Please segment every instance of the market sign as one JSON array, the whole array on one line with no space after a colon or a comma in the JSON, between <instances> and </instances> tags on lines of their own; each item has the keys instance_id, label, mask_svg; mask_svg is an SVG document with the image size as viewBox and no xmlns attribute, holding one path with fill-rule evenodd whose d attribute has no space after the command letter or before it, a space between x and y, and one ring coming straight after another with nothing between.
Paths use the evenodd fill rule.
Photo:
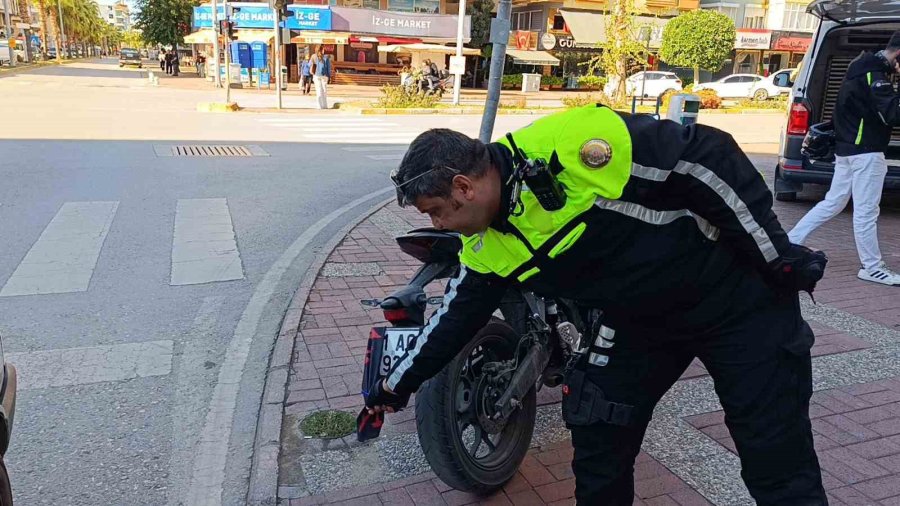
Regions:
<instances>
[{"instance_id":1,"label":"market sign","mask_svg":"<svg viewBox=\"0 0 900 506\"><path fill-rule=\"evenodd\" d=\"M540 42L542 49L547 50L551 50L555 48L557 41L556 37L552 33L546 32L540 37Z\"/></svg>"},{"instance_id":2,"label":"market sign","mask_svg":"<svg viewBox=\"0 0 900 506\"><path fill-rule=\"evenodd\" d=\"M546 50L551 50L559 52L572 52L576 51L581 52L602 52L602 49L596 44L585 44L576 42L575 38L570 35L556 35L545 33L541 38L542 47ZM554 44L550 46L544 44L545 38L549 34L553 39Z\"/></svg>"},{"instance_id":3,"label":"market sign","mask_svg":"<svg viewBox=\"0 0 900 506\"><path fill-rule=\"evenodd\" d=\"M808 49L812 40L810 36L801 34L797 34L790 32L777 32L773 32L773 40L770 49L778 51L798 52L805 53Z\"/></svg>"},{"instance_id":4,"label":"market sign","mask_svg":"<svg viewBox=\"0 0 900 506\"><path fill-rule=\"evenodd\" d=\"M341 7L331 7L332 17L332 30L362 34L389 35L407 37L422 37L455 39L457 30L457 15L426 14L395 12L371 9L364 9ZM469 41L470 37L471 16L464 16L464 39Z\"/></svg>"},{"instance_id":5,"label":"market sign","mask_svg":"<svg viewBox=\"0 0 900 506\"><path fill-rule=\"evenodd\" d=\"M331 30L331 12L328 7L321 7L301 5L289 5L288 9L294 12L294 16L287 18L284 24L286 28L298 30ZM274 11L266 5L241 3L232 3L228 5L235 8L232 18L237 28L255 28L272 29L274 24ZM198 28L212 28L212 9L210 5L202 5L193 8L193 27ZM224 19L225 13L224 6L219 5L217 19Z\"/></svg>"},{"instance_id":6,"label":"market sign","mask_svg":"<svg viewBox=\"0 0 900 506\"><path fill-rule=\"evenodd\" d=\"M748 29L737 29L736 34L735 49L748 49L769 50L772 36L772 32L768 30Z\"/></svg>"}]
</instances>

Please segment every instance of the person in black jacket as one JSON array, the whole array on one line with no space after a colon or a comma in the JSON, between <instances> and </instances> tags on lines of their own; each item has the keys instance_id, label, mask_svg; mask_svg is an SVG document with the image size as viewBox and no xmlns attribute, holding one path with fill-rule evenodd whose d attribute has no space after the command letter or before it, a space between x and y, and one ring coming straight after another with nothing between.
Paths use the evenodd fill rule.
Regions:
<instances>
[{"instance_id":1,"label":"person in black jacket","mask_svg":"<svg viewBox=\"0 0 900 506\"><path fill-rule=\"evenodd\" d=\"M851 62L840 89L833 117L836 142L835 147L836 162L831 187L825 198L804 216L788 235L792 242L802 245L814 230L841 212L853 196L853 225L856 244L861 264L858 279L887 285L900 286L900 273L895 272L883 262L877 235L877 221L880 201L887 169L884 153L890 142L892 128L900 123L900 96L895 91L889 77L900 69L897 60L900 49L900 31L893 33L887 48L876 53L863 52Z\"/></svg>"},{"instance_id":2,"label":"person in black jacket","mask_svg":"<svg viewBox=\"0 0 900 506\"><path fill-rule=\"evenodd\" d=\"M503 141L487 144L443 128L425 132L415 139L392 177L400 205L411 205L430 216L435 227L462 233L461 272L450 281L442 305L406 352L391 364L389 375L366 395L370 412L400 410L422 383L439 372L488 321L510 284L547 296L570 298L603 310L602 328L583 339L591 344L566 375L562 411L572 435L577 499L581 505L631 505L633 497L633 464L655 405L697 356L711 374L743 466L742 477L759 505L827 505L809 422L812 332L800 314L798 290L811 291L824 271L825 255L790 243L772 209L772 195L759 173L728 133L710 127L655 120L651 116L621 114L604 107L587 106L541 118ZM525 158L540 159L549 164L566 193L563 207L547 210L526 185L517 200L511 178L517 164L513 144Z\"/></svg>"}]
</instances>

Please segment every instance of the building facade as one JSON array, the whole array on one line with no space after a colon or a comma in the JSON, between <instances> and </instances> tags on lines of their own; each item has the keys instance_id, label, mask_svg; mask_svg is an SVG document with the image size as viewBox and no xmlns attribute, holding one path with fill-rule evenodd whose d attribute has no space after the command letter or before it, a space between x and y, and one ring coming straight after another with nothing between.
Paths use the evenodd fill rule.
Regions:
<instances>
[{"instance_id":1,"label":"building facade","mask_svg":"<svg viewBox=\"0 0 900 506\"><path fill-rule=\"evenodd\" d=\"M132 25L130 9L125 0L120 0L110 3L105 3L101 1L97 2L100 10L100 17L109 24L123 31L131 30Z\"/></svg>"},{"instance_id":2,"label":"building facade","mask_svg":"<svg viewBox=\"0 0 900 506\"><path fill-rule=\"evenodd\" d=\"M728 16L734 21L737 32L734 55L720 71L713 74L710 78L716 78L733 73L753 73L767 75L783 68L794 68L799 65L812 40L812 35L818 25L819 19L805 12L810 0L701 0L701 8L717 11Z\"/></svg>"}]
</instances>

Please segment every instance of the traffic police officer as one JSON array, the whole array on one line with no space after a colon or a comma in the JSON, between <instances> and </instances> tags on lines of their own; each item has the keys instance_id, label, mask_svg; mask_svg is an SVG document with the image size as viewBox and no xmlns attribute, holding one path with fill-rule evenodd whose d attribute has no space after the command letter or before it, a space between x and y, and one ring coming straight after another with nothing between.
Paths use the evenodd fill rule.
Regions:
<instances>
[{"instance_id":1,"label":"traffic police officer","mask_svg":"<svg viewBox=\"0 0 900 506\"><path fill-rule=\"evenodd\" d=\"M562 414L572 434L578 504L630 505L633 497L633 464L655 405L696 356L711 374L742 464L742 478L759 505L827 505L809 421L812 332L800 315L798 290L812 291L825 266L825 254L791 244L772 210L772 196L762 177L729 135L711 127L656 120L649 116L620 114L600 105L577 108L540 119L499 142L486 145L457 132L438 128L419 135L392 176L401 205L411 205L430 216L436 228L458 231L463 235L460 273L449 284L442 305L405 355L395 363L389 376L369 393L366 403L372 411L401 409L420 384L440 371L490 318L510 283L541 294L575 299L603 310L607 344L585 353L567 379ZM538 179L521 181L521 167L541 167L554 176L548 190Z\"/></svg>"}]
</instances>

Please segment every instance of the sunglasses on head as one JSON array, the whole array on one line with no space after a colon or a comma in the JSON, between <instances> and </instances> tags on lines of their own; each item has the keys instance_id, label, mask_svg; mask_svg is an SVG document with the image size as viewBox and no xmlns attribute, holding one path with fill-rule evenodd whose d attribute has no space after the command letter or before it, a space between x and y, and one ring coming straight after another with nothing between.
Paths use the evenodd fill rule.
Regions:
<instances>
[{"instance_id":1,"label":"sunglasses on head","mask_svg":"<svg viewBox=\"0 0 900 506\"><path fill-rule=\"evenodd\" d=\"M398 169L394 169L390 174L390 178L395 187L397 196L398 204L402 206L409 204L404 194L403 188L412 182L426 175L439 170L445 170L449 171L454 175L460 174L462 171L446 166L438 166L430 169L407 180L402 181L399 175Z\"/></svg>"}]
</instances>

